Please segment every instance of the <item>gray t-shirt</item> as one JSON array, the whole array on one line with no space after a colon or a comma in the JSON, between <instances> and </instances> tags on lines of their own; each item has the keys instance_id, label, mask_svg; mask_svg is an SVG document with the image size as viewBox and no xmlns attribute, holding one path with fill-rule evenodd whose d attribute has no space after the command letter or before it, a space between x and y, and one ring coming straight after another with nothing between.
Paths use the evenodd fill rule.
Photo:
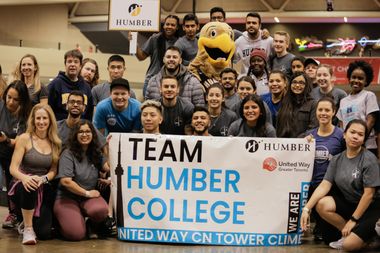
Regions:
<instances>
[{"instance_id":1,"label":"gray t-shirt","mask_svg":"<svg viewBox=\"0 0 380 253\"><path fill-rule=\"evenodd\" d=\"M65 118L64 120L57 121L58 133L58 134L62 142L62 146L65 147L67 146L69 139L71 135L71 131L74 130L68 126ZM97 138L99 142L100 146L99 148L102 148L107 144L106 139L102 134L96 127L95 130L97 134Z\"/></svg>"},{"instance_id":2,"label":"gray t-shirt","mask_svg":"<svg viewBox=\"0 0 380 253\"><path fill-rule=\"evenodd\" d=\"M198 51L198 39L196 38L192 40L189 39L185 36L183 36L178 39L174 45L180 49L182 53L182 64L186 66L188 66L190 62L194 59Z\"/></svg>"},{"instance_id":3,"label":"gray t-shirt","mask_svg":"<svg viewBox=\"0 0 380 253\"><path fill-rule=\"evenodd\" d=\"M222 107L222 109L221 114L217 117L211 117L211 124L208 130L209 133L213 136L228 136L228 131L230 126L234 121L238 119L238 118L235 112L234 112L229 109Z\"/></svg>"},{"instance_id":4,"label":"gray t-shirt","mask_svg":"<svg viewBox=\"0 0 380 253\"><path fill-rule=\"evenodd\" d=\"M157 47L158 47L158 40L161 33L157 33L157 34L152 35L144 44L141 48L141 49L146 55L150 56L150 64L146 73L146 75L145 79L148 80L154 75L158 73L161 69L163 63L162 62L163 59L159 59L159 55ZM174 45L177 39L177 37L174 38L170 40L165 39L165 48L164 52L169 47Z\"/></svg>"},{"instance_id":5,"label":"gray t-shirt","mask_svg":"<svg viewBox=\"0 0 380 253\"><path fill-rule=\"evenodd\" d=\"M333 157L326 172L324 179L336 185L342 193L346 200L352 203L357 204L360 200L363 194L365 187L379 187L380 185L380 174L379 165L375 156L368 150L364 149L354 158L347 158L346 151L343 152ZM380 188L378 188L375 197L379 198Z\"/></svg>"},{"instance_id":6,"label":"gray t-shirt","mask_svg":"<svg viewBox=\"0 0 380 253\"><path fill-rule=\"evenodd\" d=\"M109 97L110 95L110 83L108 82L104 82L106 83L99 84L93 87L91 91L93 99L93 105L95 106L101 101ZM132 90L130 90L130 97L136 99L136 95L134 91Z\"/></svg>"},{"instance_id":7,"label":"gray t-shirt","mask_svg":"<svg viewBox=\"0 0 380 253\"><path fill-rule=\"evenodd\" d=\"M17 136L25 132L26 128L26 124L25 121L20 120L20 118L10 112L7 108L3 100L0 100L0 131L3 131L7 137L11 139L15 139L16 137ZM11 160L14 148L9 146L8 145L5 141L4 142L0 142L0 159L3 160L9 161Z\"/></svg>"},{"instance_id":8,"label":"gray t-shirt","mask_svg":"<svg viewBox=\"0 0 380 253\"><path fill-rule=\"evenodd\" d=\"M224 100L225 105L228 109L232 110L236 104L237 104L241 101L240 97L236 91L232 96L228 97L225 97L225 102Z\"/></svg>"},{"instance_id":9,"label":"gray t-shirt","mask_svg":"<svg viewBox=\"0 0 380 253\"><path fill-rule=\"evenodd\" d=\"M60 156L58 173L56 177L58 179L68 177L70 178L80 186L86 190L92 190L96 189L97 183L99 176L99 169L94 166L94 164L89 161L86 155L83 155L83 158L81 162L78 161L69 149L65 149ZM59 183L57 194L57 198L65 197L75 199L80 199L84 197L72 193Z\"/></svg>"},{"instance_id":10,"label":"gray t-shirt","mask_svg":"<svg viewBox=\"0 0 380 253\"><path fill-rule=\"evenodd\" d=\"M347 94L344 90L334 87L333 88L329 93L322 93L320 88L318 87L317 87L313 89L310 94L313 99L317 101L318 101L322 98L328 96L332 98L333 98L335 104L339 109L340 101L347 96Z\"/></svg>"},{"instance_id":11,"label":"gray t-shirt","mask_svg":"<svg viewBox=\"0 0 380 253\"><path fill-rule=\"evenodd\" d=\"M46 86L42 85L41 84L41 88L36 94L34 91L34 87L33 85L29 87L28 88L28 93L33 106L39 103L41 99L48 99L48 90Z\"/></svg>"},{"instance_id":12,"label":"gray t-shirt","mask_svg":"<svg viewBox=\"0 0 380 253\"><path fill-rule=\"evenodd\" d=\"M276 132L274 128L270 123L266 122L265 125L265 136L258 136L257 133L256 129L254 126L253 128L248 126L242 119L239 119L234 122L231 125L228 132L228 135L232 136L249 137L276 137Z\"/></svg>"},{"instance_id":13,"label":"gray t-shirt","mask_svg":"<svg viewBox=\"0 0 380 253\"><path fill-rule=\"evenodd\" d=\"M292 53L287 53L287 54L281 57L279 57L275 56L272 61L271 71L272 70L279 70L283 72L289 78L289 80L292 75L291 62L295 55L291 54Z\"/></svg>"}]
</instances>

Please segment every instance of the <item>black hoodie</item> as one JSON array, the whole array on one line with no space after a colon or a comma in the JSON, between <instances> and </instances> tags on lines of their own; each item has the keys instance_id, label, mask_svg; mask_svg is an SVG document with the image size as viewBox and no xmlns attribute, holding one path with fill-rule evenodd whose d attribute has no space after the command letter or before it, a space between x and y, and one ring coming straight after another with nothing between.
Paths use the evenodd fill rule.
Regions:
<instances>
[{"instance_id":1,"label":"black hoodie","mask_svg":"<svg viewBox=\"0 0 380 253\"><path fill-rule=\"evenodd\" d=\"M86 107L85 111L82 116L82 118L92 121L93 107L93 102L92 97L91 90L90 86L86 83L82 77L79 77L76 82L71 81L65 74L65 72L60 71L57 77L50 83L48 87L49 91L48 99L48 103L54 111L55 115L57 121L67 118L68 114L66 107L67 102L69 94L74 90L79 90L84 94Z\"/></svg>"}]
</instances>

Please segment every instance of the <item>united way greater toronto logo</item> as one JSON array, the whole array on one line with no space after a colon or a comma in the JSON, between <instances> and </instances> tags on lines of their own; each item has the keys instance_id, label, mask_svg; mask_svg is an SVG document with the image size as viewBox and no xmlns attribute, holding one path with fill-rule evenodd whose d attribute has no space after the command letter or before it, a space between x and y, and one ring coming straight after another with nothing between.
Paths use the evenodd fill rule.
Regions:
<instances>
[{"instance_id":1,"label":"united way greater toronto logo","mask_svg":"<svg viewBox=\"0 0 380 253\"><path fill-rule=\"evenodd\" d=\"M128 9L128 13L129 12L131 16L137 16L139 15L141 11L142 5L137 4L133 3L135 4L131 4Z\"/></svg>"},{"instance_id":2,"label":"united way greater toronto logo","mask_svg":"<svg viewBox=\"0 0 380 253\"><path fill-rule=\"evenodd\" d=\"M277 162L273 157L270 157L266 158L263 162L263 169L270 171L272 171L276 169L277 167Z\"/></svg>"}]
</instances>

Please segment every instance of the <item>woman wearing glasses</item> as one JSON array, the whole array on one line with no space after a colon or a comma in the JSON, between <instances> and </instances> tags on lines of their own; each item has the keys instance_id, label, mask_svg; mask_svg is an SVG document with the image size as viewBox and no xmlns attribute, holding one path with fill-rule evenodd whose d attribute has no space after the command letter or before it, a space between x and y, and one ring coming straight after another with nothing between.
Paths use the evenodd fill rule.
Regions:
<instances>
[{"instance_id":1,"label":"woman wearing glasses","mask_svg":"<svg viewBox=\"0 0 380 253\"><path fill-rule=\"evenodd\" d=\"M310 79L302 72L296 72L292 77L288 91L282 102L282 105L278 113L277 120L277 125L276 129L277 133L277 137L295 138L308 130L318 126L318 122L316 118L316 101L311 98L310 93L312 88Z\"/></svg>"},{"instance_id":2,"label":"woman wearing glasses","mask_svg":"<svg viewBox=\"0 0 380 253\"><path fill-rule=\"evenodd\" d=\"M99 149L99 145L97 135L93 126L89 121L81 121L74 130L71 137L69 147L62 152L59 163L59 172L57 176L59 183L57 197L54 206L54 213L57 218L62 236L67 240L78 241L84 239L86 235L86 224L88 227L88 233L91 239L97 235L89 231L96 229L96 227L107 218L108 212L108 206L105 200L101 196L97 188L99 173L102 169L105 161ZM88 222L85 224L85 217L88 217Z\"/></svg>"}]
</instances>

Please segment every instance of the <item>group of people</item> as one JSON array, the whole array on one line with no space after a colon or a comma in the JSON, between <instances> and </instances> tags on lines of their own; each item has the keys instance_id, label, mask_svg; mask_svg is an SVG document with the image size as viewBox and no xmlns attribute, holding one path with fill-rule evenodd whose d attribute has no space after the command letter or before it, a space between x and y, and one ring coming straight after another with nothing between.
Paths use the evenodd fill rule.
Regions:
<instances>
[{"instance_id":1,"label":"group of people","mask_svg":"<svg viewBox=\"0 0 380 253\"><path fill-rule=\"evenodd\" d=\"M142 47L138 46L136 55L139 60L151 58L143 88L144 102L138 101L128 81L122 77L126 68L124 58L113 54L108 61L109 79L100 84L99 69L95 60L86 58L77 50L69 50L64 57L65 69L47 86L40 84L39 67L35 55L28 54L21 58L9 84L4 86L0 103L0 162L6 178L9 213L3 224L3 228L18 227L23 236L22 244L36 244L36 238L42 240L52 238L52 228L56 227L63 238L74 241L96 236L113 224L113 211L110 205L108 148L106 137L113 132L134 132L181 135L304 138L316 142L316 154L308 201L303 210L301 220L301 229L308 230L310 214L314 215L319 236L332 247L353 250L362 249L376 234L375 225L380 217L380 173L378 163L380 138L376 138L380 131L379 108L375 94L364 89L373 81L373 68L365 61L354 61L348 66L347 77L351 89L349 95L334 86L334 75L332 67L311 58L296 57L287 51L290 39L289 34L283 31L275 32L273 39L267 30L261 30L261 16L257 13L249 13L246 18L246 32L235 31L236 45L235 61L243 63L239 74L234 68L225 68L220 74L220 78L204 91L200 82L186 67L197 52L196 43L199 24L197 17L192 14L185 15L182 26L186 36L178 38L179 18L172 14L165 18L162 32L152 36ZM222 8L216 7L210 11L210 21L225 22L225 13Z\"/></svg>"}]
</instances>

